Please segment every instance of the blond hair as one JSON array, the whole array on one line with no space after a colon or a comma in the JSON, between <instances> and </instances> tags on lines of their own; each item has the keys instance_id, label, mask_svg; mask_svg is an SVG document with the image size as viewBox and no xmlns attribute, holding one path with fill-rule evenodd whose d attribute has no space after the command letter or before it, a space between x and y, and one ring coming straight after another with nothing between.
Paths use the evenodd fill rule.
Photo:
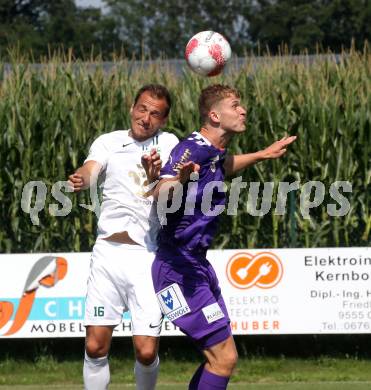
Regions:
<instances>
[{"instance_id":1,"label":"blond hair","mask_svg":"<svg viewBox=\"0 0 371 390\"><path fill-rule=\"evenodd\" d=\"M200 116L202 124L206 123L210 111L213 106L220 101L232 95L240 99L240 94L238 90L229 86L220 84L215 84L207 87L202 90L199 99L199 108Z\"/></svg>"}]
</instances>

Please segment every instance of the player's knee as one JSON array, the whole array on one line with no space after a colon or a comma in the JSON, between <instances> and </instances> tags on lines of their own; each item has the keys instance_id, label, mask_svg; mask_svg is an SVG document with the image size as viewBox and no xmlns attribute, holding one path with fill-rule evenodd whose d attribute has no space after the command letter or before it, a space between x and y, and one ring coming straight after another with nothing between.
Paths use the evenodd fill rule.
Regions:
<instances>
[{"instance_id":1,"label":"player's knee","mask_svg":"<svg viewBox=\"0 0 371 390\"><path fill-rule=\"evenodd\" d=\"M236 351L234 350L230 350L232 351L226 351L222 354L211 364L216 372L220 375L225 376L231 376L237 364L238 359L238 355Z\"/></svg>"},{"instance_id":2,"label":"player's knee","mask_svg":"<svg viewBox=\"0 0 371 390\"><path fill-rule=\"evenodd\" d=\"M226 372L226 375L230 376L235 368L237 364L238 359L238 355L236 351L231 351L227 353L226 353L224 357L223 358L223 364L225 368Z\"/></svg>"},{"instance_id":3,"label":"player's knee","mask_svg":"<svg viewBox=\"0 0 371 390\"><path fill-rule=\"evenodd\" d=\"M147 347L143 347L141 348L136 350L136 357L139 362L144 365L151 365L155 360L157 356L156 350L153 348Z\"/></svg>"},{"instance_id":4,"label":"player's knee","mask_svg":"<svg viewBox=\"0 0 371 390\"><path fill-rule=\"evenodd\" d=\"M93 339L91 339L86 341L85 347L87 355L92 358L97 358L105 356L108 354L109 347L110 346L103 342L98 342L100 341Z\"/></svg>"},{"instance_id":5,"label":"player's knee","mask_svg":"<svg viewBox=\"0 0 371 390\"><path fill-rule=\"evenodd\" d=\"M237 351L230 351L232 352L227 353L225 357L224 358L224 363L226 367L230 372L231 375L233 371L237 364L238 360L238 356Z\"/></svg>"}]
</instances>

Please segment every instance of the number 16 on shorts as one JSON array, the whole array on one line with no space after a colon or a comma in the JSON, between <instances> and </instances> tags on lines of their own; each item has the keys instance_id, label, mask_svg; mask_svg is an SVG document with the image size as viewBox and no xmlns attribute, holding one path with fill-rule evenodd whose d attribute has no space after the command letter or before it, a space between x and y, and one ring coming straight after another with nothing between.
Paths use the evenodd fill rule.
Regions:
<instances>
[{"instance_id":1,"label":"number 16 on shorts","mask_svg":"<svg viewBox=\"0 0 371 390\"><path fill-rule=\"evenodd\" d=\"M94 306L94 317L103 317L104 315L104 307L102 306Z\"/></svg>"}]
</instances>

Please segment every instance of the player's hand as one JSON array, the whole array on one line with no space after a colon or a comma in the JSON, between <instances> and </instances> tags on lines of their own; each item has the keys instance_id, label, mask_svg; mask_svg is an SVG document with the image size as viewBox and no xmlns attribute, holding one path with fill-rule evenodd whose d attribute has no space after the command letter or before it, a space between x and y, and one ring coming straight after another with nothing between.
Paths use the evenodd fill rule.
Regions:
<instances>
[{"instance_id":1,"label":"player's hand","mask_svg":"<svg viewBox=\"0 0 371 390\"><path fill-rule=\"evenodd\" d=\"M142 165L145 170L149 183L153 183L154 182L158 179L162 165L162 160L161 162L160 156L157 152L156 149L152 149L149 155L143 155L142 158Z\"/></svg>"},{"instance_id":2,"label":"player's hand","mask_svg":"<svg viewBox=\"0 0 371 390\"><path fill-rule=\"evenodd\" d=\"M297 137L295 136L284 136L283 138L275 142L265 149L262 152L264 159L273 159L278 158L285 154L287 150L287 146L289 145L295 141Z\"/></svg>"},{"instance_id":3,"label":"player's hand","mask_svg":"<svg viewBox=\"0 0 371 390\"><path fill-rule=\"evenodd\" d=\"M69 186L73 191L74 192L78 192L85 188L85 183L82 175L78 173L74 173L68 177L68 181L67 182Z\"/></svg>"},{"instance_id":4,"label":"player's hand","mask_svg":"<svg viewBox=\"0 0 371 390\"><path fill-rule=\"evenodd\" d=\"M201 167L197 164L191 161L189 161L181 166L178 173L179 181L181 184L185 184L186 182L190 180L190 177L192 173L196 173L199 172L200 168Z\"/></svg>"}]
</instances>

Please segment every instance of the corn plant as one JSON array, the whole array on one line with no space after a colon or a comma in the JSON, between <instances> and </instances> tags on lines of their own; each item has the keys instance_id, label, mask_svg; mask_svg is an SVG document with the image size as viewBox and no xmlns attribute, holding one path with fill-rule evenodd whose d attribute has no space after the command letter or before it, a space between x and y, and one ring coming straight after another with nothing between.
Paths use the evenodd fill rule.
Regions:
<instances>
[{"instance_id":1,"label":"corn plant","mask_svg":"<svg viewBox=\"0 0 371 390\"><path fill-rule=\"evenodd\" d=\"M295 134L299 137L284 157L278 160L262 162L241 173L245 182L274 182L274 196L271 210L265 216L255 217L247 212L249 185L241 193L237 216L223 215L214 246L225 248L265 247L358 246L370 244L371 215L369 210L371 121L370 84L371 63L369 54L366 49L363 53L352 51L339 57L320 57L309 65L307 61L296 63L286 56L268 57L258 63L255 58L247 58L243 67L234 69L225 75L210 79L201 78L185 70L181 76L176 76L164 61L153 62L149 69L144 62L139 68L126 59L117 59L108 71L100 61L85 63L73 60L71 56L52 56L36 67L16 54L10 68L0 62L0 162L2 167L0 177L0 215L3 222L0 231L0 252L71 251L90 250L95 237L96 219L95 214L78 205L91 203L88 193L66 194L72 202L72 211L66 217L51 217L48 206L56 202L51 195L51 188L55 182L66 179L83 161L93 140L101 133L130 127L129 109L138 88L148 82L162 83L170 89L174 102L167 129L181 138L199 128L198 97L202 88L211 83L220 82L231 84L240 90L248 111L246 132L234 139L230 147L230 153L245 153L262 149L286 134ZM300 189L290 194L285 215L275 215L278 182L296 180L302 185L309 181L320 181L325 185L326 193L323 204L310 210L309 218L304 218L300 211ZM28 214L21 209L22 190L27 182L39 180L46 184L47 190L45 208L39 213L40 225L33 225ZM339 180L351 182L352 192L346 195L350 204L349 212L344 217L330 217L325 207L333 201L329 195L330 184Z\"/></svg>"}]
</instances>

